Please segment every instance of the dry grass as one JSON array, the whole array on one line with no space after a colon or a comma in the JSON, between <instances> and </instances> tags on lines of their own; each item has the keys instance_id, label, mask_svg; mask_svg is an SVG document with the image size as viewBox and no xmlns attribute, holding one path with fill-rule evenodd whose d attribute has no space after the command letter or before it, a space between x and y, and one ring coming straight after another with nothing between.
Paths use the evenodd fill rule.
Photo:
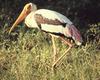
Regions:
<instances>
[{"instance_id":1,"label":"dry grass","mask_svg":"<svg viewBox=\"0 0 100 80\"><path fill-rule=\"evenodd\" d=\"M50 40L49 41L50 37L45 34L40 32L35 32L35 30L27 31L26 33L21 29L19 34L15 33L12 33L10 36L6 34L5 35L3 31L4 30L0 31L0 80L100 80L100 51L98 47L99 45L99 43L88 43L84 46L83 47L75 48L73 47L69 54L65 56L65 57L56 68L55 71L56 71L55 75L52 76L52 73L53 74L51 70L52 60L53 51L52 50L52 44ZM56 42L57 43L56 46L58 46L57 51L59 56L66 50L67 46L65 46L58 38ZM17 37L16 39L16 35L18 35Z\"/></svg>"}]
</instances>

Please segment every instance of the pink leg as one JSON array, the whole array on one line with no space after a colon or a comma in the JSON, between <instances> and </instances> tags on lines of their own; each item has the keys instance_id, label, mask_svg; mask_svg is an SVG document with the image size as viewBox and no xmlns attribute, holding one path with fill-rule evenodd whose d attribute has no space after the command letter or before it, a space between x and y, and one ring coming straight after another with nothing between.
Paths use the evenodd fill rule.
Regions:
<instances>
[{"instance_id":1,"label":"pink leg","mask_svg":"<svg viewBox=\"0 0 100 80\"><path fill-rule=\"evenodd\" d=\"M54 54L53 57L53 62L57 61L56 60L56 55L57 55L55 43L54 37L55 36L51 35L52 37L53 49Z\"/></svg>"},{"instance_id":2,"label":"pink leg","mask_svg":"<svg viewBox=\"0 0 100 80\"><path fill-rule=\"evenodd\" d=\"M53 63L52 67L53 67L62 59L71 48L72 46L73 45L62 37L60 37L62 41L64 41L65 44L69 46L69 48L61 55L63 56L61 56Z\"/></svg>"}]
</instances>

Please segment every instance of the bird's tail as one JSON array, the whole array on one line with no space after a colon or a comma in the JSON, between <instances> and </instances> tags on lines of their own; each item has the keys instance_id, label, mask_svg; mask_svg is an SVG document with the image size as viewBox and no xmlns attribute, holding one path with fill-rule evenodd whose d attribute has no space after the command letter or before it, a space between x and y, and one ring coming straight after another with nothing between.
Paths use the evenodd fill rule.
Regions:
<instances>
[{"instance_id":1,"label":"bird's tail","mask_svg":"<svg viewBox=\"0 0 100 80\"><path fill-rule=\"evenodd\" d=\"M65 31L68 37L72 37L72 38L75 42L77 45L81 45L83 41L80 33L74 25L66 25L67 30L66 28L67 31Z\"/></svg>"}]
</instances>

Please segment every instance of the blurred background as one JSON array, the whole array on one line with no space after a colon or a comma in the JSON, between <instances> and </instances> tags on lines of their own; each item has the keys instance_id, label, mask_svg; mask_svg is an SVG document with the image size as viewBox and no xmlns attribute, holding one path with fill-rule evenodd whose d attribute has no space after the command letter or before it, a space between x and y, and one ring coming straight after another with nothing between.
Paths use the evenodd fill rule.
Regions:
<instances>
[{"instance_id":1,"label":"blurred background","mask_svg":"<svg viewBox=\"0 0 100 80\"><path fill-rule=\"evenodd\" d=\"M88 37L91 37L90 34L87 33L87 34L86 33L86 31L90 29L92 27L89 25L94 24L92 25L97 24L95 25L100 26L98 25L100 21L100 0L79 0L81 1L77 0L60 0L62 1L58 0L60 1L56 0L14 0L10 1L6 0L0 0L0 10L1 8L0 15L0 28L4 27L5 25L9 27L10 27L15 20L18 16L21 11L26 3L31 2L36 4L38 8L38 9L43 8L54 10L59 12L63 14L69 18L76 26L76 27L81 28L82 31L81 32L85 38L86 37L85 35L89 34L88 35L90 36ZM97 35L98 34L94 35L97 36ZM90 30L89 32L91 33Z\"/></svg>"},{"instance_id":2,"label":"blurred background","mask_svg":"<svg viewBox=\"0 0 100 80\"><path fill-rule=\"evenodd\" d=\"M0 19L0 24L3 25L4 25L5 22L3 21L9 22L7 23L12 23L14 18L16 18L16 17L21 11L26 3L31 2L35 3L38 7L38 9L43 8L45 8L55 10L65 15L69 18L73 20L74 22L76 19L76 17L78 21L79 19L79 23L83 24L87 24L99 22L100 20L100 0L79 0L81 1L75 0L60 0L62 1L54 0L14 0L10 1L6 0L0 0L0 9L1 7L0 16L1 14Z\"/></svg>"}]
</instances>

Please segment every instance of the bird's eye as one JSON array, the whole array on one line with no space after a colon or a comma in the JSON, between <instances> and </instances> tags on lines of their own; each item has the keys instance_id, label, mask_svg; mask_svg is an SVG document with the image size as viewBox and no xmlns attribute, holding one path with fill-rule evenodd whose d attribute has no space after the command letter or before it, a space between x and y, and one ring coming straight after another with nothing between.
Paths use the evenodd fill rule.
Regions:
<instances>
[{"instance_id":1,"label":"bird's eye","mask_svg":"<svg viewBox=\"0 0 100 80\"><path fill-rule=\"evenodd\" d=\"M26 14L29 14L31 12L31 8L32 6L30 4L26 6Z\"/></svg>"},{"instance_id":2,"label":"bird's eye","mask_svg":"<svg viewBox=\"0 0 100 80\"><path fill-rule=\"evenodd\" d=\"M31 6L30 3L27 7L27 9L31 9Z\"/></svg>"},{"instance_id":3,"label":"bird's eye","mask_svg":"<svg viewBox=\"0 0 100 80\"><path fill-rule=\"evenodd\" d=\"M27 6L27 10L30 10L31 9L31 5L30 4Z\"/></svg>"}]
</instances>

